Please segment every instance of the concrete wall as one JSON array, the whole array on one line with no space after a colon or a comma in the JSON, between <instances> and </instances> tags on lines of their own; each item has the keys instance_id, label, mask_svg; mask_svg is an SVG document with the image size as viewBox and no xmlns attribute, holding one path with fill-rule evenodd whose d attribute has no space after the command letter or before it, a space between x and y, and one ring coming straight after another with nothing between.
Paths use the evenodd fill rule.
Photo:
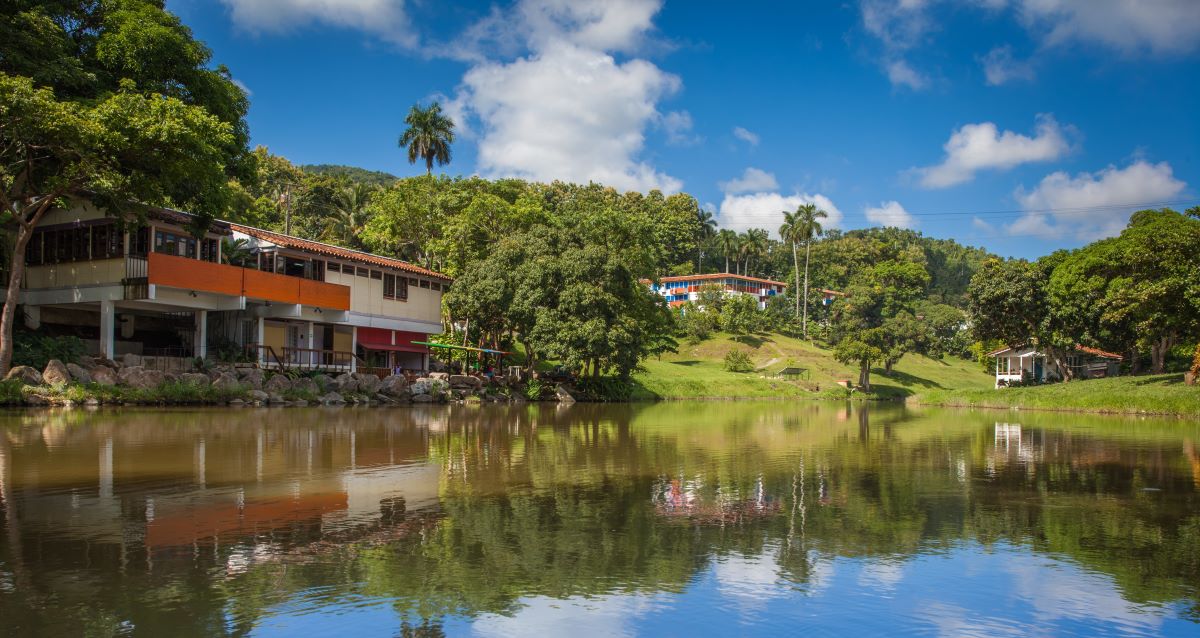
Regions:
<instances>
[{"instance_id":1,"label":"concrete wall","mask_svg":"<svg viewBox=\"0 0 1200 638\"><path fill-rule=\"evenodd\" d=\"M38 289L107 284L119 284L124 277L125 263L123 258L72 262L59 264L27 267L25 289Z\"/></svg>"},{"instance_id":2,"label":"concrete wall","mask_svg":"<svg viewBox=\"0 0 1200 638\"><path fill-rule=\"evenodd\" d=\"M407 301L383 299L383 281L345 273L326 271L326 282L349 286L351 290L351 312L437 323L441 322L441 292L409 284ZM392 271L383 272L405 276ZM382 270L377 267L370 270Z\"/></svg>"}]
</instances>

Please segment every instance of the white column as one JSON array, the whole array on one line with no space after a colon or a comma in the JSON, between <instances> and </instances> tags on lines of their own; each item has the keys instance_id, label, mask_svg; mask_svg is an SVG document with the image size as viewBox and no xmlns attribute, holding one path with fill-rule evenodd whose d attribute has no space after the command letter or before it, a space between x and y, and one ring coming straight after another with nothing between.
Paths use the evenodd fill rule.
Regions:
<instances>
[{"instance_id":1,"label":"white column","mask_svg":"<svg viewBox=\"0 0 1200 638\"><path fill-rule=\"evenodd\" d=\"M257 353L258 362L261 366L264 362L264 349L260 347L264 345L265 331L265 320L262 316L257 319L257 343L259 347Z\"/></svg>"},{"instance_id":2,"label":"white column","mask_svg":"<svg viewBox=\"0 0 1200 638\"><path fill-rule=\"evenodd\" d=\"M305 347L311 350L315 349L314 334L314 322L310 321L307 324L307 339ZM309 352L307 357L308 364L313 367L317 362L317 355L313 352Z\"/></svg>"},{"instance_id":3,"label":"white column","mask_svg":"<svg viewBox=\"0 0 1200 638\"><path fill-rule=\"evenodd\" d=\"M105 300L100 302L100 354L109 359L115 359L115 307L114 302Z\"/></svg>"},{"instance_id":4,"label":"white column","mask_svg":"<svg viewBox=\"0 0 1200 638\"><path fill-rule=\"evenodd\" d=\"M357 350L357 326L352 326L351 358L350 363L350 371L355 373L357 366L357 360L354 355Z\"/></svg>"},{"instance_id":5,"label":"white column","mask_svg":"<svg viewBox=\"0 0 1200 638\"><path fill-rule=\"evenodd\" d=\"M32 330L36 330L40 328L41 322L41 306L27 305L23 307L26 327Z\"/></svg>"},{"instance_id":6,"label":"white column","mask_svg":"<svg viewBox=\"0 0 1200 638\"><path fill-rule=\"evenodd\" d=\"M195 324L194 349L194 356L200 358L207 358L207 310L198 310L194 312Z\"/></svg>"}]
</instances>

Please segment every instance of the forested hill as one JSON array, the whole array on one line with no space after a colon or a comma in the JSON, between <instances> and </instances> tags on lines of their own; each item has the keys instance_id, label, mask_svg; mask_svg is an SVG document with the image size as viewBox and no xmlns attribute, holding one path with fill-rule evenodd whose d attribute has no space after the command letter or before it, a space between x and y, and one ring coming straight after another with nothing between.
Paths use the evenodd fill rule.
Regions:
<instances>
[{"instance_id":1,"label":"forested hill","mask_svg":"<svg viewBox=\"0 0 1200 638\"><path fill-rule=\"evenodd\" d=\"M304 172L316 175L335 177L343 177L351 181L376 186L387 186L396 181L398 177L389 173L378 171L374 171L352 166L324 164L316 164L314 165L303 165L299 167Z\"/></svg>"}]
</instances>

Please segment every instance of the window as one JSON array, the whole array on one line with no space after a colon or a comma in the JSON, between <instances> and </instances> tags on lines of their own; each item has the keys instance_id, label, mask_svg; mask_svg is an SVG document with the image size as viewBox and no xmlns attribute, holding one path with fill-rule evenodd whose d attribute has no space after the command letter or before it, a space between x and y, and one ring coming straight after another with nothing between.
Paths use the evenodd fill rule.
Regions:
<instances>
[{"instance_id":1,"label":"window","mask_svg":"<svg viewBox=\"0 0 1200 638\"><path fill-rule=\"evenodd\" d=\"M425 289L429 289L430 287L430 281L422 279L419 284L420 288Z\"/></svg>"},{"instance_id":2,"label":"window","mask_svg":"<svg viewBox=\"0 0 1200 638\"><path fill-rule=\"evenodd\" d=\"M360 267L356 269L356 275L362 277L368 277L369 273L368 269Z\"/></svg>"},{"instance_id":3,"label":"window","mask_svg":"<svg viewBox=\"0 0 1200 638\"><path fill-rule=\"evenodd\" d=\"M322 260L313 260L312 265L312 279L319 281L326 281L326 262Z\"/></svg>"},{"instance_id":4,"label":"window","mask_svg":"<svg viewBox=\"0 0 1200 638\"><path fill-rule=\"evenodd\" d=\"M396 295L396 276L392 274L383 274L383 297L386 299L395 299Z\"/></svg>"},{"instance_id":5,"label":"window","mask_svg":"<svg viewBox=\"0 0 1200 638\"><path fill-rule=\"evenodd\" d=\"M195 238L171 232L159 230L155 234L155 243L154 248L155 252L160 253L188 258L196 258L197 244Z\"/></svg>"},{"instance_id":6,"label":"window","mask_svg":"<svg viewBox=\"0 0 1200 638\"><path fill-rule=\"evenodd\" d=\"M91 255L93 259L108 259L122 256L123 250L123 234L114 224L104 224L91 227Z\"/></svg>"},{"instance_id":7,"label":"window","mask_svg":"<svg viewBox=\"0 0 1200 638\"><path fill-rule=\"evenodd\" d=\"M402 276L396 277L397 282L396 299L403 301L408 301L408 289L409 279Z\"/></svg>"},{"instance_id":8,"label":"window","mask_svg":"<svg viewBox=\"0 0 1200 638\"><path fill-rule=\"evenodd\" d=\"M218 240L214 238L203 238L200 243L200 256L201 260L216 263L218 260Z\"/></svg>"},{"instance_id":9,"label":"window","mask_svg":"<svg viewBox=\"0 0 1200 638\"><path fill-rule=\"evenodd\" d=\"M266 272L274 272L275 256L275 252L264 252L259 254L259 270Z\"/></svg>"},{"instance_id":10,"label":"window","mask_svg":"<svg viewBox=\"0 0 1200 638\"><path fill-rule=\"evenodd\" d=\"M131 233L130 237L131 243L129 254L135 256L147 256L149 248L149 230L145 227L141 227Z\"/></svg>"},{"instance_id":11,"label":"window","mask_svg":"<svg viewBox=\"0 0 1200 638\"><path fill-rule=\"evenodd\" d=\"M26 265L41 265L43 262L43 250L42 250L45 233L41 232L35 232L32 236L26 248Z\"/></svg>"},{"instance_id":12,"label":"window","mask_svg":"<svg viewBox=\"0 0 1200 638\"><path fill-rule=\"evenodd\" d=\"M381 280L383 277L383 273L380 271L370 271L370 278L376 280Z\"/></svg>"},{"instance_id":13,"label":"window","mask_svg":"<svg viewBox=\"0 0 1200 638\"><path fill-rule=\"evenodd\" d=\"M415 278L408 278L407 281L409 285L413 286L417 286L419 281Z\"/></svg>"},{"instance_id":14,"label":"window","mask_svg":"<svg viewBox=\"0 0 1200 638\"><path fill-rule=\"evenodd\" d=\"M341 269L340 264L333 262L328 262L327 267L328 272L336 272L340 273Z\"/></svg>"},{"instance_id":15,"label":"window","mask_svg":"<svg viewBox=\"0 0 1200 638\"><path fill-rule=\"evenodd\" d=\"M441 284L437 282L433 282L431 285L432 290L437 291L441 291Z\"/></svg>"}]
</instances>

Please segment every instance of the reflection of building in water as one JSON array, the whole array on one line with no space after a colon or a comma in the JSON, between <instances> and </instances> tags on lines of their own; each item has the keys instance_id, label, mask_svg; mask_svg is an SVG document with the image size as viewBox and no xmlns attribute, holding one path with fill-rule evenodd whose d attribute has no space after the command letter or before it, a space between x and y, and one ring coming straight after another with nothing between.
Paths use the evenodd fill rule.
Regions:
<instances>
[{"instance_id":1,"label":"reflection of building in water","mask_svg":"<svg viewBox=\"0 0 1200 638\"><path fill-rule=\"evenodd\" d=\"M988 475L994 475L997 469L1002 466L1013 463L1031 468L1034 462L1041 459L1041 450L1042 446L1029 436L1030 432L1023 432L1021 424L996 422L994 426L994 443L991 456L988 461L987 469Z\"/></svg>"},{"instance_id":2,"label":"reflection of building in water","mask_svg":"<svg viewBox=\"0 0 1200 638\"><path fill-rule=\"evenodd\" d=\"M751 489L745 490L736 485L707 485L704 476L698 475L690 479L661 477L652 486L651 500L659 514L664 517L707 523L722 522L734 522L750 518L763 517L779 512L781 508L781 499L767 494L761 474L755 481Z\"/></svg>"}]
</instances>

